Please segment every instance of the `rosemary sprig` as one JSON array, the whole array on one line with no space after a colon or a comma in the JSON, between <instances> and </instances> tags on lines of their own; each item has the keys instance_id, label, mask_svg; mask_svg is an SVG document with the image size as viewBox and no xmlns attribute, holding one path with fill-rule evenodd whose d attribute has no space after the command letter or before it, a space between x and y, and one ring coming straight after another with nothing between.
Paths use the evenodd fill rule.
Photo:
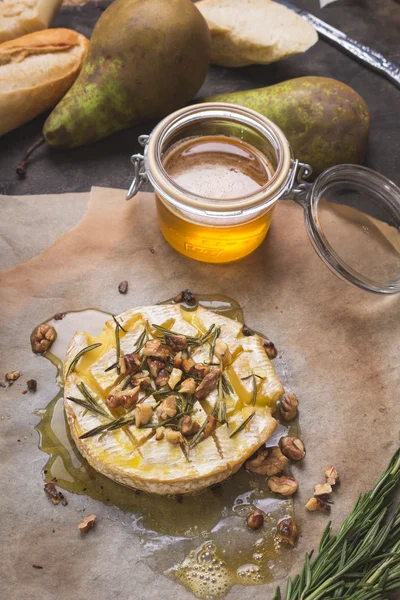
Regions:
<instances>
[{"instance_id":1,"label":"rosemary sprig","mask_svg":"<svg viewBox=\"0 0 400 600\"><path fill-rule=\"evenodd\" d=\"M400 481L400 449L398 449L385 471L373 489L358 499L352 511L343 523L337 534L332 536L330 523L322 535L317 556L312 560L311 554L306 554L305 565L300 575L288 580L285 595L278 587L273 600L385 600L390 591L400 588L400 503L391 518L388 517L388 498Z\"/></svg>"},{"instance_id":2,"label":"rosemary sprig","mask_svg":"<svg viewBox=\"0 0 400 600\"><path fill-rule=\"evenodd\" d=\"M176 415L165 420L157 423L152 423L144 424L139 426L139 429L151 429L156 428L167 425L177 420L189 413L183 412L181 412Z\"/></svg>"},{"instance_id":3,"label":"rosemary sprig","mask_svg":"<svg viewBox=\"0 0 400 600\"><path fill-rule=\"evenodd\" d=\"M116 362L114 363L105 369L105 372L108 372L118 367L119 366L119 362Z\"/></svg>"},{"instance_id":4,"label":"rosemary sprig","mask_svg":"<svg viewBox=\"0 0 400 600\"><path fill-rule=\"evenodd\" d=\"M255 415L255 413L252 413L231 433L229 437L232 438L235 436L246 427L248 423L252 420Z\"/></svg>"},{"instance_id":5,"label":"rosemary sprig","mask_svg":"<svg viewBox=\"0 0 400 600\"><path fill-rule=\"evenodd\" d=\"M218 394L213 410L211 414L216 418L218 422L222 424L226 423L226 406L225 393L223 387L223 375L221 375L218 382Z\"/></svg>"},{"instance_id":6,"label":"rosemary sprig","mask_svg":"<svg viewBox=\"0 0 400 600\"><path fill-rule=\"evenodd\" d=\"M74 369L77 363L82 356L88 352L102 345L102 343L97 343L88 346L82 349L72 360L68 368L66 375L67 378Z\"/></svg>"},{"instance_id":7,"label":"rosemary sprig","mask_svg":"<svg viewBox=\"0 0 400 600\"><path fill-rule=\"evenodd\" d=\"M119 370L119 366L121 354L120 341L120 335L119 333L120 329L126 333L126 331L118 321L114 315L113 314L113 319L115 323L115 329L116 351L116 362L114 368L117 368L118 372ZM111 369L109 367L107 370Z\"/></svg>"},{"instance_id":8,"label":"rosemary sprig","mask_svg":"<svg viewBox=\"0 0 400 600\"><path fill-rule=\"evenodd\" d=\"M256 405L257 397L257 391L258 393L257 387L257 383L256 378L253 374L252 381L252 391L253 395L252 398L252 405L254 406Z\"/></svg>"},{"instance_id":9,"label":"rosemary sprig","mask_svg":"<svg viewBox=\"0 0 400 600\"><path fill-rule=\"evenodd\" d=\"M103 416L108 416L108 414L100 407L92 404L86 400L85 399L77 398L71 396L67 396L67 399L81 406L90 411L100 415Z\"/></svg>"},{"instance_id":10,"label":"rosemary sprig","mask_svg":"<svg viewBox=\"0 0 400 600\"><path fill-rule=\"evenodd\" d=\"M96 398L91 394L89 390L83 382L79 382L77 386L79 390L84 397L87 403L88 403L93 407L95 408L98 413L100 411L103 415L108 417L109 415L99 404Z\"/></svg>"},{"instance_id":11,"label":"rosemary sprig","mask_svg":"<svg viewBox=\"0 0 400 600\"><path fill-rule=\"evenodd\" d=\"M167 329L159 325L152 323L152 327L161 332L164 339L166 335L185 335L187 342L189 347L201 346L210 340L213 331L215 327L215 324L212 324L205 334L202 336L197 337L193 336L188 336L184 334L176 332L172 330Z\"/></svg>"},{"instance_id":12,"label":"rosemary sprig","mask_svg":"<svg viewBox=\"0 0 400 600\"><path fill-rule=\"evenodd\" d=\"M202 424L200 428L197 433L193 436L188 445L189 450L195 447L200 441L206 427L208 423L208 418L207 416L205 420Z\"/></svg>"},{"instance_id":13,"label":"rosemary sprig","mask_svg":"<svg viewBox=\"0 0 400 600\"><path fill-rule=\"evenodd\" d=\"M213 334L210 345L209 355L209 359L212 363L212 361L214 355L215 345L216 341L219 336L221 332L221 328L219 327L217 327L213 333Z\"/></svg>"}]
</instances>

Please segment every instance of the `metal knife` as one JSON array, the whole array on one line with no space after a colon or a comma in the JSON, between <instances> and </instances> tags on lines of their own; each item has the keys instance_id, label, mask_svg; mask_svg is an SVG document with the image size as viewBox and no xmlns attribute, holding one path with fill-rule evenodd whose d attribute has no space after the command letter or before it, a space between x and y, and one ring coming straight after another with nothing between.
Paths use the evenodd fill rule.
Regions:
<instances>
[{"instance_id":1,"label":"metal knife","mask_svg":"<svg viewBox=\"0 0 400 600\"><path fill-rule=\"evenodd\" d=\"M342 32L309 13L300 9L287 0L275 0L294 11L311 24L317 30L321 37L334 45L371 69L377 72L399 88L400 88L400 67L387 59L381 54L362 44L350 38Z\"/></svg>"}]
</instances>

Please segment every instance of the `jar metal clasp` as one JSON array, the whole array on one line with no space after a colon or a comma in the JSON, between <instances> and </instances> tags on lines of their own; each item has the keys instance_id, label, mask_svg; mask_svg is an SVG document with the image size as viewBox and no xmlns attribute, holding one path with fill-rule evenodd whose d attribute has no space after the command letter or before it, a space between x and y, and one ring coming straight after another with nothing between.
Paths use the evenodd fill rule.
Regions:
<instances>
[{"instance_id":1,"label":"jar metal clasp","mask_svg":"<svg viewBox=\"0 0 400 600\"><path fill-rule=\"evenodd\" d=\"M305 200L308 190L312 187L312 183L306 180L312 175L312 168L309 164L303 163L295 159L293 163L291 175L287 187L287 193L284 194L285 198L293 200L297 203L304 207L305 205Z\"/></svg>"},{"instance_id":2,"label":"jar metal clasp","mask_svg":"<svg viewBox=\"0 0 400 600\"><path fill-rule=\"evenodd\" d=\"M134 173L131 185L126 196L126 200L128 200L135 196L139 191L143 184L147 182L148 180L144 164L144 156L139 153L132 155L130 159L134 169ZM149 140L150 135L140 135L138 140L142 147L145 147Z\"/></svg>"}]
</instances>

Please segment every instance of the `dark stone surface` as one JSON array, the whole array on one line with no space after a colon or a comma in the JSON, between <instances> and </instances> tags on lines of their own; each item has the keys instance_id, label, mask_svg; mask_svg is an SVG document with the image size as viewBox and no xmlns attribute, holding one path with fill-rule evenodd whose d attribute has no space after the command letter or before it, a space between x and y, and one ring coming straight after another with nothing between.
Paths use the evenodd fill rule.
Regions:
<instances>
[{"instance_id":1,"label":"dark stone surface","mask_svg":"<svg viewBox=\"0 0 400 600\"><path fill-rule=\"evenodd\" d=\"M372 120L371 134L366 164L400 184L400 174L398 164L400 153L400 90L383 78L358 63L332 46L321 40L307 52L272 65L231 69L211 67L206 81L199 95L206 95L265 86L291 78L307 75L316 75L336 78L352 86L368 102ZM116 134L92 146L66 151L59 151L43 146L34 154L25 180L18 179L14 169L27 148L40 134L45 115L0 138L0 193L12 195L87 191L93 185L128 188L131 178L130 155L140 150L137 141L138 134L151 132L152 123L142 124ZM393 0L340 0L320 10L318 0L293 0L296 5L307 10L356 39L379 51L392 60L400 63L400 4ZM108 2L88 4L80 7L64 7L53 25L75 29L88 36L105 6Z\"/></svg>"}]
</instances>

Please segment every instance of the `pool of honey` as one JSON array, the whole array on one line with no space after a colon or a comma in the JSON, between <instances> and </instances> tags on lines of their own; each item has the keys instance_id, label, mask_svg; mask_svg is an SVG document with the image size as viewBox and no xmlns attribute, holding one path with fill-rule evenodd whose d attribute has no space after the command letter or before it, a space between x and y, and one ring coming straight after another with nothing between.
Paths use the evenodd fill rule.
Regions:
<instances>
[{"instance_id":1,"label":"pool of honey","mask_svg":"<svg viewBox=\"0 0 400 600\"><path fill-rule=\"evenodd\" d=\"M163 158L163 165L168 174L179 187L199 197L212 199L216 202L231 199L237 199L248 196L260 191L273 176L274 170L266 156L256 148L245 142L234 137L218 136L205 136L182 140L167 150ZM161 232L170 245L183 254L200 261L216 263L236 261L254 251L261 243L268 232L273 210L272 208L248 222L233 226L220 220L213 225L196 223L183 217L157 197L158 216Z\"/></svg>"},{"instance_id":2,"label":"pool of honey","mask_svg":"<svg viewBox=\"0 0 400 600\"><path fill-rule=\"evenodd\" d=\"M48 320L57 330L57 339L46 356L57 368L57 383L59 390L49 405L35 413L41 419L36 428L40 437L39 448L50 456L43 468L45 482L57 477L57 485L71 493L83 494L116 508L131 523L133 534L140 537L142 557L152 569L184 585L198 598L216 598L225 596L231 587L237 584L256 585L280 579L286 575L294 557L294 551L280 545L275 538L277 521L294 513L291 499L279 499L269 493L264 477L252 474L242 469L226 482L196 495L175 497L150 496L117 484L94 470L79 453L72 439L65 418L63 403L62 357L71 338L78 329L98 334L110 314L93 309L67 313L62 321ZM220 295L197 297L199 302L206 308L243 322L243 313L237 302ZM256 508L263 510L266 516L264 526L256 532L248 530L244 520ZM266 445L276 445L278 439L289 430L280 424L276 432ZM285 366L274 361L284 379ZM296 424L290 431L296 433Z\"/></svg>"}]
</instances>

